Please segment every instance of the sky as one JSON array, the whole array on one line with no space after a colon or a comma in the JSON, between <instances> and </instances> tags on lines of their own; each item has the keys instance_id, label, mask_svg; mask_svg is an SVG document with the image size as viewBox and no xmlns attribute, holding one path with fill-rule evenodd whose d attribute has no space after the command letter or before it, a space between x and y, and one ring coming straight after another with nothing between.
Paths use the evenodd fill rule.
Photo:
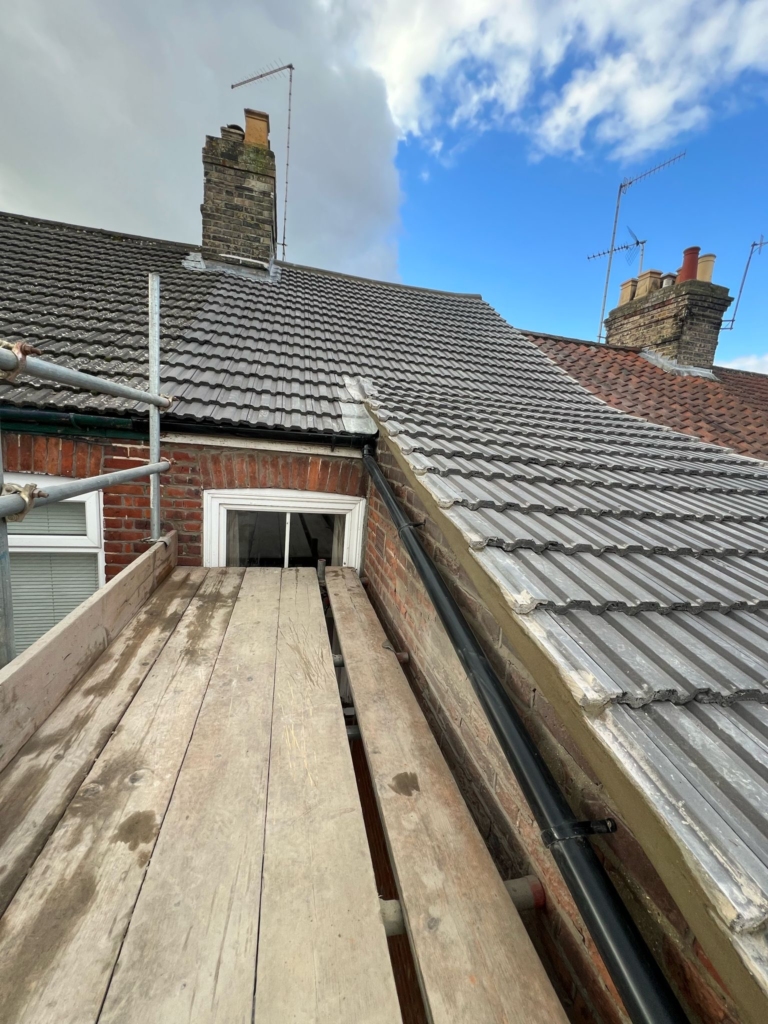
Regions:
<instances>
[{"instance_id":1,"label":"sky","mask_svg":"<svg viewBox=\"0 0 768 1024\"><path fill-rule=\"evenodd\" d=\"M200 238L201 150L206 135L241 119L245 105L269 111L283 197L288 78L279 76L233 91L229 85L251 74L290 61L295 65L286 258L298 263L447 290L479 292L517 327L589 339L597 336L606 262L586 257L609 247L618 184L684 151L686 157L626 190L619 218L617 243L646 238L645 267L674 272L690 244L717 254L714 279L736 295L752 242L768 231L768 0L429 0L66 0L0 0L0 210L198 244ZM722 333L716 361L768 373L768 246L753 259L734 329ZM620 282L638 269L616 254L607 309L615 305Z\"/></svg>"}]
</instances>

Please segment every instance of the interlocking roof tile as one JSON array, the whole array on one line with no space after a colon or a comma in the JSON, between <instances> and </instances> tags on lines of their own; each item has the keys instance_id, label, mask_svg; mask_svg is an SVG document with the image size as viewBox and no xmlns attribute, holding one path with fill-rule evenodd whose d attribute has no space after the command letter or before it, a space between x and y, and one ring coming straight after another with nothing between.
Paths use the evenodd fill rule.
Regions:
<instances>
[{"instance_id":1,"label":"interlocking roof tile","mask_svg":"<svg viewBox=\"0 0 768 1024\"><path fill-rule=\"evenodd\" d=\"M643 762L660 750L670 766L660 807L670 832L684 838L689 825L686 800L708 829L707 843L691 844L692 856L726 922L734 929L763 927L768 889L768 773L755 769L755 752L764 748L768 687L768 464L750 456L768 456L768 409L756 381L728 373L719 381L668 375L634 353L524 336L477 296L430 292L279 263L269 276L203 263L191 247L0 215L0 337L35 340L48 358L141 385L146 381L146 280L149 270L162 274L162 388L176 395L173 416L219 428L250 426L345 432L345 411L364 397L371 412L534 640L558 666L563 680L618 760L648 793L659 790L655 764ZM130 405L19 379L0 386L0 402L80 410L126 410ZM742 856L755 868L740 887L730 866ZM706 807L689 792L691 779L707 775ZM741 807L734 807L733 779L749 778ZM721 447L729 430L737 453ZM579 382L587 364L591 383Z\"/></svg>"},{"instance_id":2,"label":"interlocking roof tile","mask_svg":"<svg viewBox=\"0 0 768 1024\"><path fill-rule=\"evenodd\" d=\"M699 376L673 374L650 362L637 351L531 332L524 332L556 363L593 393L614 407L651 421L758 458L768 458L768 375L714 366L715 380Z\"/></svg>"}]
</instances>

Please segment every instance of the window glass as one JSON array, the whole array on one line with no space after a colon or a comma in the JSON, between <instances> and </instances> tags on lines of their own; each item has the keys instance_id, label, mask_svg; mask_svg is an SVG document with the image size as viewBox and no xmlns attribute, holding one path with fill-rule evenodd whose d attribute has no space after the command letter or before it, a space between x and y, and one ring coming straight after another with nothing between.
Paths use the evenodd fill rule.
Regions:
<instances>
[{"instance_id":1,"label":"window glass","mask_svg":"<svg viewBox=\"0 0 768 1024\"><path fill-rule=\"evenodd\" d=\"M323 559L330 565L342 565L346 516L316 513L236 510L227 510L227 549L226 562L227 566L260 567L316 567L318 560ZM288 557L286 562L286 537L288 535Z\"/></svg>"},{"instance_id":2,"label":"window glass","mask_svg":"<svg viewBox=\"0 0 768 1024\"><path fill-rule=\"evenodd\" d=\"M324 514L293 512L291 516L289 555L289 566L315 567L319 559L324 559L329 564L337 564L333 562L334 549L334 534L337 520L343 521L344 517Z\"/></svg>"},{"instance_id":3,"label":"window glass","mask_svg":"<svg viewBox=\"0 0 768 1024\"><path fill-rule=\"evenodd\" d=\"M284 566L286 525L286 516L285 512L228 510L227 515L227 566L260 567L280 567Z\"/></svg>"}]
</instances>

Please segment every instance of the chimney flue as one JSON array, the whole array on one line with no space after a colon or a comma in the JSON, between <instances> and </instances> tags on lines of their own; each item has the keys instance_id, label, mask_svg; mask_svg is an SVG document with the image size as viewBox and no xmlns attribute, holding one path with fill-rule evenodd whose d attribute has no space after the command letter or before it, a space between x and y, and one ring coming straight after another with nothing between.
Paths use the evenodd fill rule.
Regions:
<instances>
[{"instance_id":1,"label":"chimney flue","mask_svg":"<svg viewBox=\"0 0 768 1024\"><path fill-rule=\"evenodd\" d=\"M263 112L247 109L245 113L245 130L236 124L222 127L220 138L208 135L203 152L204 178L204 200L201 206L202 220L202 254L205 259L234 259L267 265L274 254L276 245L276 220L275 157L269 146L269 116Z\"/></svg>"},{"instance_id":2,"label":"chimney flue","mask_svg":"<svg viewBox=\"0 0 768 1024\"><path fill-rule=\"evenodd\" d=\"M262 148L269 149L269 133L270 127L269 116L267 113L248 108L244 110L245 118L245 144L257 146Z\"/></svg>"},{"instance_id":3,"label":"chimney flue","mask_svg":"<svg viewBox=\"0 0 768 1024\"><path fill-rule=\"evenodd\" d=\"M694 246L685 249L683 253L683 264L677 278L677 284L697 279L698 271L698 260L700 251L700 247Z\"/></svg>"},{"instance_id":4,"label":"chimney flue","mask_svg":"<svg viewBox=\"0 0 768 1024\"><path fill-rule=\"evenodd\" d=\"M650 270L639 275L635 285L634 279L622 283L618 306L610 312L606 322L606 342L608 346L633 348L650 351L682 368L708 369L712 367L724 313L733 301L726 288L711 283L715 258L713 254L700 255L700 247L691 247L684 250L683 265L676 275Z\"/></svg>"},{"instance_id":5,"label":"chimney flue","mask_svg":"<svg viewBox=\"0 0 768 1024\"><path fill-rule=\"evenodd\" d=\"M701 281L712 282L713 270L716 258L715 254L705 254L698 257L697 279Z\"/></svg>"}]
</instances>

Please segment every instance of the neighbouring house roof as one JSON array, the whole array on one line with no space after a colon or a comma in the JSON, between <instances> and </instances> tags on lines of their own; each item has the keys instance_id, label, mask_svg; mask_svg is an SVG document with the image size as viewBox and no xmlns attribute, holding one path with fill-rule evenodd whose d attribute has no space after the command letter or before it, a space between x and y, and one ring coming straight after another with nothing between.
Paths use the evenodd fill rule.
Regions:
<instances>
[{"instance_id":1,"label":"neighbouring house roof","mask_svg":"<svg viewBox=\"0 0 768 1024\"><path fill-rule=\"evenodd\" d=\"M344 431L345 407L363 398L385 433L506 602L510 612L547 655L602 741L680 847L734 943L768 990L768 966L763 952L768 905L768 465L632 416L601 401L477 296L435 293L277 263L270 278L201 263L198 253L183 246L6 216L0 219L0 336L36 341L47 357L140 384L144 378L147 271L159 271L162 278L163 389L178 396L174 415L209 422ZM84 409L83 397L25 382L0 388L0 402ZM96 408L113 410L113 399L95 399Z\"/></svg>"},{"instance_id":2,"label":"neighbouring house roof","mask_svg":"<svg viewBox=\"0 0 768 1024\"><path fill-rule=\"evenodd\" d=\"M714 366L711 378L692 374L671 373L643 356L640 350L611 347L606 345L526 331L525 335L533 341L553 360L588 389L610 405L642 418L761 459L768 459L768 375Z\"/></svg>"}]
</instances>

